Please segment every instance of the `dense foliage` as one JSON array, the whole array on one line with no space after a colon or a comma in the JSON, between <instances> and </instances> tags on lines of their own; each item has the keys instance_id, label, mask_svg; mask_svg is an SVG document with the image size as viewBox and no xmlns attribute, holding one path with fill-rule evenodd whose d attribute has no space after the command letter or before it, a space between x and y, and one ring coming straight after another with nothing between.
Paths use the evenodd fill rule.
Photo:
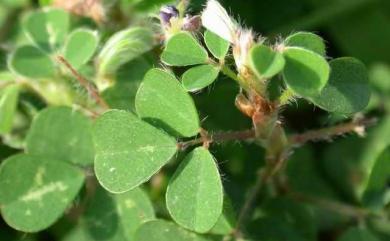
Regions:
<instances>
[{"instance_id":1,"label":"dense foliage","mask_svg":"<svg viewBox=\"0 0 390 241\"><path fill-rule=\"evenodd\" d=\"M88 0L45 0L37 2L7 0L0 4L0 136L0 214L0 240L123 241L204 241L218 240L283 241L348 240L381 241L390 240L390 137L390 121L388 104L390 68L383 64L373 64L374 55L356 52L356 57L341 57L332 43L330 50L321 34L305 31L314 27L310 23L356 8L353 0L342 2L335 0L325 10L292 26L301 30L286 33L275 25L272 31L253 20L248 12L242 11L241 19L268 33L263 35L239 23L217 0L199 1L126 0L118 1ZM314 0L306 0L313 6L325 7ZM364 31L354 41L366 40ZM339 42L350 40L340 33ZM255 7L261 7L262 3L248 2ZM282 0L270 3L277 7ZM236 2L231 2L233 15ZM349 50L359 43L350 43Z\"/></svg>"}]
</instances>

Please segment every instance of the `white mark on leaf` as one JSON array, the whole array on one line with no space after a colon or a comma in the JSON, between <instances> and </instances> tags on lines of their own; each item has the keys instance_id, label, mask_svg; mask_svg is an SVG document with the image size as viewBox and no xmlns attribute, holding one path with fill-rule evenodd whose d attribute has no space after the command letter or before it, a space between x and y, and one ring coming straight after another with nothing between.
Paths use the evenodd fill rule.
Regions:
<instances>
[{"instance_id":1,"label":"white mark on leaf","mask_svg":"<svg viewBox=\"0 0 390 241\"><path fill-rule=\"evenodd\" d=\"M24 202L33 201L40 201L43 197L44 196L50 193L55 192L57 191L62 192L66 191L68 188L69 187L65 185L61 182L53 182L41 187L34 190L30 190L27 194L20 198L21 201L26 201Z\"/></svg>"},{"instance_id":2,"label":"white mark on leaf","mask_svg":"<svg viewBox=\"0 0 390 241\"><path fill-rule=\"evenodd\" d=\"M43 184L43 177L45 173L46 169L43 167L39 167L35 176L34 180L37 185L40 186Z\"/></svg>"},{"instance_id":3,"label":"white mark on leaf","mask_svg":"<svg viewBox=\"0 0 390 241\"><path fill-rule=\"evenodd\" d=\"M155 146L147 145L148 146L141 147L139 150L142 152L148 152L153 153L155 150Z\"/></svg>"},{"instance_id":4,"label":"white mark on leaf","mask_svg":"<svg viewBox=\"0 0 390 241\"><path fill-rule=\"evenodd\" d=\"M30 209L27 209L25 212L25 216L31 216L31 214L32 214Z\"/></svg>"},{"instance_id":5,"label":"white mark on leaf","mask_svg":"<svg viewBox=\"0 0 390 241\"><path fill-rule=\"evenodd\" d=\"M134 200L128 199L125 200L125 205L127 209L130 209L135 207L136 206L134 202L132 201Z\"/></svg>"}]
</instances>

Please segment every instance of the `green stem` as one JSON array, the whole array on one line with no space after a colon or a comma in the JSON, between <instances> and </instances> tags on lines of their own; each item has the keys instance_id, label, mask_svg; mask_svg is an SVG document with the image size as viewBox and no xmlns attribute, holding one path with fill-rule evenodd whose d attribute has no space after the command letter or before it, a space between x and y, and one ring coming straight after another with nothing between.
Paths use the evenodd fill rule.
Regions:
<instances>
[{"instance_id":1,"label":"green stem","mask_svg":"<svg viewBox=\"0 0 390 241\"><path fill-rule=\"evenodd\" d=\"M219 67L221 67L221 72L225 75L239 83L240 83L240 81L236 73L225 64Z\"/></svg>"},{"instance_id":2,"label":"green stem","mask_svg":"<svg viewBox=\"0 0 390 241\"><path fill-rule=\"evenodd\" d=\"M73 75L78 81L83 88L85 88L90 95L101 108L106 109L104 110L109 109L109 105L106 102L100 95L99 91L86 79L75 69L73 67L64 57L59 55L58 57L57 55L57 60L65 66Z\"/></svg>"}]
</instances>

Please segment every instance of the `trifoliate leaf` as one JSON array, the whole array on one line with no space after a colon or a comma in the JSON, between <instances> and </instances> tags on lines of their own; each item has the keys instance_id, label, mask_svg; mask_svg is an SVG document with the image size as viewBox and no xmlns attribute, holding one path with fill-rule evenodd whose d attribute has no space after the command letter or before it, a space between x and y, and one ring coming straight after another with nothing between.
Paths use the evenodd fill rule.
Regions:
<instances>
[{"instance_id":1,"label":"trifoliate leaf","mask_svg":"<svg viewBox=\"0 0 390 241\"><path fill-rule=\"evenodd\" d=\"M84 177L83 172L67 163L59 161L43 156L21 154L13 156L4 161L0 167L0 194L1 212L4 219L9 225L15 229L26 232L36 232L47 228L60 218L76 196L82 186Z\"/></svg>"},{"instance_id":2,"label":"trifoliate leaf","mask_svg":"<svg viewBox=\"0 0 390 241\"><path fill-rule=\"evenodd\" d=\"M14 72L25 77L33 79L34 78L45 78L52 77L55 73L55 66L54 62L50 59L49 55L47 55L39 49L33 46L23 46L16 49L11 55L9 62L9 68Z\"/></svg>"},{"instance_id":3,"label":"trifoliate leaf","mask_svg":"<svg viewBox=\"0 0 390 241\"><path fill-rule=\"evenodd\" d=\"M138 57L152 49L154 44L154 40L153 33L150 29L146 28L139 27L131 28L117 32L110 38L104 46L100 53L98 57L98 71L101 76L114 74L120 66Z\"/></svg>"},{"instance_id":4,"label":"trifoliate leaf","mask_svg":"<svg viewBox=\"0 0 390 241\"><path fill-rule=\"evenodd\" d=\"M367 71L364 64L358 60L353 58L340 58L330 61L331 73L327 85L322 90L320 94L311 99L316 105L330 112L335 112L345 114L351 114L363 110L368 104L370 97L370 89Z\"/></svg>"},{"instance_id":5,"label":"trifoliate leaf","mask_svg":"<svg viewBox=\"0 0 390 241\"><path fill-rule=\"evenodd\" d=\"M4 134L10 132L12 128L14 118L17 106L18 99L19 93L19 86L17 85L9 85L4 88L4 89L0 91L0 134Z\"/></svg>"},{"instance_id":6,"label":"trifoliate leaf","mask_svg":"<svg viewBox=\"0 0 390 241\"><path fill-rule=\"evenodd\" d=\"M206 30L204 34L204 40L206 45L209 50L213 55L215 57L218 59L224 59L228 52L229 51L230 43L209 30Z\"/></svg>"},{"instance_id":7,"label":"trifoliate leaf","mask_svg":"<svg viewBox=\"0 0 390 241\"><path fill-rule=\"evenodd\" d=\"M316 53L302 48L294 47L289 47L285 49L283 54L286 60L286 64L283 72L283 76L287 86L297 94L305 98L309 98L315 96L317 96L327 83L328 79L329 79L330 69L329 65L324 58Z\"/></svg>"},{"instance_id":8,"label":"trifoliate leaf","mask_svg":"<svg viewBox=\"0 0 390 241\"><path fill-rule=\"evenodd\" d=\"M221 181L217 166L213 157L206 148L200 147L190 153L182 162L176 171L169 184L166 195L166 199L167 207L172 217L177 223L186 228L197 232L202 233L209 231L216 223L222 212L223 202L223 193Z\"/></svg>"},{"instance_id":9,"label":"trifoliate leaf","mask_svg":"<svg viewBox=\"0 0 390 241\"><path fill-rule=\"evenodd\" d=\"M263 45L257 45L252 48L250 52L249 63L251 68L257 76L261 79L269 79L271 78L283 70L285 64L285 60L282 54L278 52L273 51L272 49L267 46Z\"/></svg>"},{"instance_id":10,"label":"trifoliate leaf","mask_svg":"<svg viewBox=\"0 0 390 241\"><path fill-rule=\"evenodd\" d=\"M92 123L87 117L76 111L68 107L50 107L40 112L35 118L28 133L26 141L26 148L28 153L33 154L46 156L56 160L72 162L73 163L83 165L89 165L93 163L94 157L94 148L92 138Z\"/></svg>"},{"instance_id":11,"label":"trifoliate leaf","mask_svg":"<svg viewBox=\"0 0 390 241\"><path fill-rule=\"evenodd\" d=\"M182 84L184 88L188 91L192 92L200 90L210 85L217 79L220 69L217 67L210 65L201 65L192 68L188 70L183 74L182 79Z\"/></svg>"},{"instance_id":12,"label":"trifoliate leaf","mask_svg":"<svg viewBox=\"0 0 390 241\"><path fill-rule=\"evenodd\" d=\"M98 45L98 36L96 32L90 30L84 29L77 29L70 34L65 44L63 52L64 52L64 57L73 67L77 69L81 67L81 66L89 61L95 52Z\"/></svg>"},{"instance_id":13,"label":"trifoliate leaf","mask_svg":"<svg viewBox=\"0 0 390 241\"><path fill-rule=\"evenodd\" d=\"M177 149L175 139L158 129L141 120L132 113L118 110L112 110L104 114L97 119L94 126L94 137L96 154L95 159L95 171L97 178L103 187L109 191L115 193L122 193L132 189L145 182L173 157Z\"/></svg>"},{"instance_id":14,"label":"trifoliate leaf","mask_svg":"<svg viewBox=\"0 0 390 241\"><path fill-rule=\"evenodd\" d=\"M137 231L134 240L139 241L173 241L171 240L180 241L207 241L208 239L202 237L190 232L183 229L173 223L163 220L153 220L155 221L150 221L143 224Z\"/></svg>"},{"instance_id":15,"label":"trifoliate leaf","mask_svg":"<svg viewBox=\"0 0 390 241\"><path fill-rule=\"evenodd\" d=\"M326 56L326 47L323 39L319 36L315 34L308 32L298 32L286 38L285 43L285 45L293 47L299 47L304 48L308 50L310 50L322 56Z\"/></svg>"},{"instance_id":16,"label":"trifoliate leaf","mask_svg":"<svg viewBox=\"0 0 390 241\"><path fill-rule=\"evenodd\" d=\"M207 63L208 59L208 54L207 52L190 33L186 32L181 32L176 34L169 39L165 48L161 56L162 62L168 65L177 66L186 66Z\"/></svg>"},{"instance_id":17,"label":"trifoliate leaf","mask_svg":"<svg viewBox=\"0 0 390 241\"><path fill-rule=\"evenodd\" d=\"M178 80L171 74L159 69L151 69L146 75L138 91L136 98L136 109L139 116L150 123L163 129L172 135L179 136L190 137L196 135L200 130L199 118L197 110L191 97L180 84Z\"/></svg>"},{"instance_id":18,"label":"trifoliate leaf","mask_svg":"<svg viewBox=\"0 0 390 241\"><path fill-rule=\"evenodd\" d=\"M23 24L24 30L32 42L37 46L42 49L46 51L52 51L57 49L61 47L64 42L69 29L70 23L70 18L69 14L65 11L61 9L55 9L47 8L42 10L36 11L30 14L25 20Z\"/></svg>"}]
</instances>

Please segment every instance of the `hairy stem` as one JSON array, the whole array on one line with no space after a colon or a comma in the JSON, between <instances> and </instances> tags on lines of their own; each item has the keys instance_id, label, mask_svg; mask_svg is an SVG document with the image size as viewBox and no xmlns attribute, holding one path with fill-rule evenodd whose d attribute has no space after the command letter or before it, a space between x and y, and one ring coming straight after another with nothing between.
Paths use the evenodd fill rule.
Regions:
<instances>
[{"instance_id":1,"label":"hairy stem","mask_svg":"<svg viewBox=\"0 0 390 241\"><path fill-rule=\"evenodd\" d=\"M254 186L249 196L246 200L239 214L236 227L232 235L236 238L242 238L242 227L252 216L253 210L259 195L264 187L281 168L286 161L288 157L289 150L294 147L299 147L309 141L313 141L326 140L332 137L345 134L351 132L359 132L364 131L364 128L374 124L376 120L374 119L358 119L351 122L342 124L335 126L318 130L314 130L303 134L291 135L288 143L283 142L279 148L276 148L276 152L271 150L273 148L267 148L267 152L271 152L267 157L267 166L263 172L258 171L258 177ZM361 217L363 215L361 210L340 204L331 203L319 200L312 200L330 209L336 209L341 208L340 212L344 212L350 216L357 216ZM277 144L280 143L271 140L271 144L273 143Z\"/></svg>"},{"instance_id":2,"label":"hairy stem","mask_svg":"<svg viewBox=\"0 0 390 241\"><path fill-rule=\"evenodd\" d=\"M246 200L239 213L237 221L236 226L233 232L233 236L238 239L242 237L242 230L241 232L242 227L246 222L252 215L249 215L252 213L253 207L258 197L266 183L270 180L271 176L271 172L262 172L260 169L257 174L257 179L255 184L250 194Z\"/></svg>"},{"instance_id":3,"label":"hairy stem","mask_svg":"<svg viewBox=\"0 0 390 241\"><path fill-rule=\"evenodd\" d=\"M189 147L191 146L203 144L206 140L209 143L217 143L230 141L241 140L248 140L253 139L257 136L256 135L255 131L252 129L248 130L231 132L226 132L214 133L210 134L207 136L202 136L199 138L184 142L179 142L178 145L179 149L184 150Z\"/></svg>"},{"instance_id":4,"label":"hairy stem","mask_svg":"<svg viewBox=\"0 0 390 241\"><path fill-rule=\"evenodd\" d=\"M225 64L221 66L221 72L225 75L234 80L237 82L241 82L240 81L236 73Z\"/></svg>"},{"instance_id":5,"label":"hairy stem","mask_svg":"<svg viewBox=\"0 0 390 241\"><path fill-rule=\"evenodd\" d=\"M346 134L351 132L355 132L359 134L363 134L365 128L373 125L377 122L375 118L367 119L360 119L354 120L350 122L322 129L309 131L302 134L296 134L289 137L290 144L294 147L298 147L308 142L313 141L329 140L334 137Z\"/></svg>"},{"instance_id":6,"label":"hairy stem","mask_svg":"<svg viewBox=\"0 0 390 241\"><path fill-rule=\"evenodd\" d=\"M287 104L294 98L294 94L292 90L288 88L284 90L281 95L279 99L280 105L282 106Z\"/></svg>"},{"instance_id":7,"label":"hairy stem","mask_svg":"<svg viewBox=\"0 0 390 241\"><path fill-rule=\"evenodd\" d=\"M90 95L96 102L99 105L104 109L109 109L108 105L105 101L100 95L97 89L86 79L76 70L72 67L72 66L64 57L59 55L57 58L58 61L66 66L69 71L73 74L80 84L80 85L84 87Z\"/></svg>"}]
</instances>

